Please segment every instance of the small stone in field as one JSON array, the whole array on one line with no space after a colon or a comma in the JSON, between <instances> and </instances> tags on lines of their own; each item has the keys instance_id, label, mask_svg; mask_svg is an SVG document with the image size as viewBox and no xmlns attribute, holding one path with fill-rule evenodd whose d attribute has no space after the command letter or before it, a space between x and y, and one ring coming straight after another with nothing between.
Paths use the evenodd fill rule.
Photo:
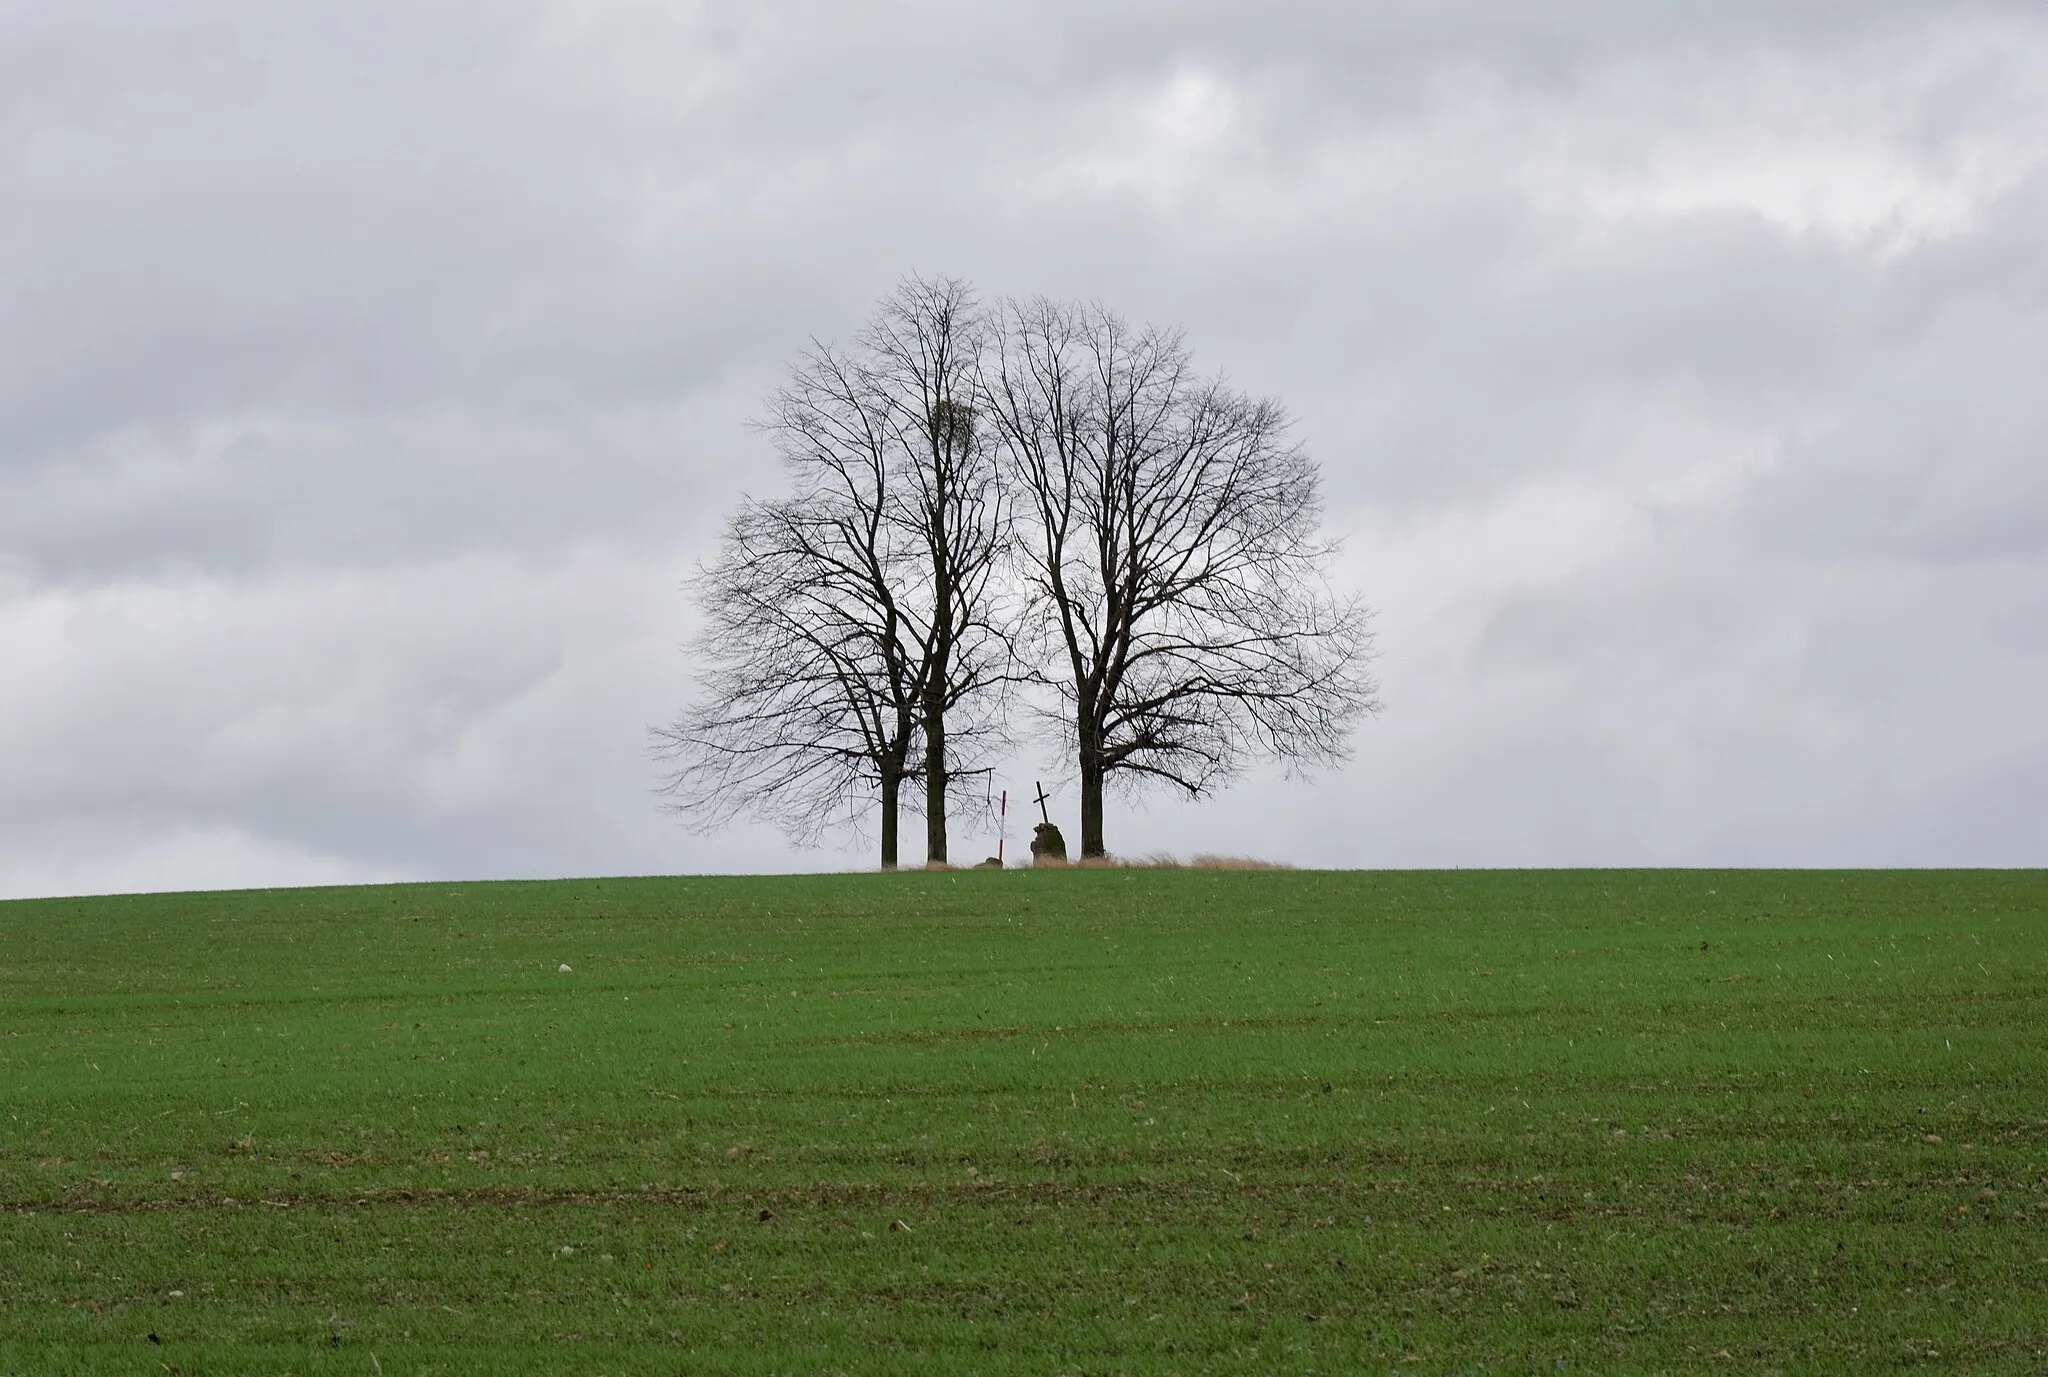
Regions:
<instances>
[{"instance_id":1,"label":"small stone in field","mask_svg":"<svg viewBox=\"0 0 2048 1377\"><path fill-rule=\"evenodd\" d=\"M1992 1187L1984 1187L1977 1193L1976 1198L1980 1203L1989 1203L1995 1201L1998 1193Z\"/></svg>"},{"instance_id":2,"label":"small stone in field","mask_svg":"<svg viewBox=\"0 0 2048 1377\"><path fill-rule=\"evenodd\" d=\"M1613 1132L1612 1136L1617 1139L1624 1139L1628 1137L1628 1131L1624 1128L1616 1128Z\"/></svg>"},{"instance_id":3,"label":"small stone in field","mask_svg":"<svg viewBox=\"0 0 2048 1377\"><path fill-rule=\"evenodd\" d=\"M571 972L572 968L568 963L563 963L558 966L558 972L567 973Z\"/></svg>"},{"instance_id":4,"label":"small stone in field","mask_svg":"<svg viewBox=\"0 0 2048 1377\"><path fill-rule=\"evenodd\" d=\"M1924 1134L1922 1139L1923 1143L1932 1144L1939 1144L1942 1140L1940 1136L1932 1133Z\"/></svg>"}]
</instances>

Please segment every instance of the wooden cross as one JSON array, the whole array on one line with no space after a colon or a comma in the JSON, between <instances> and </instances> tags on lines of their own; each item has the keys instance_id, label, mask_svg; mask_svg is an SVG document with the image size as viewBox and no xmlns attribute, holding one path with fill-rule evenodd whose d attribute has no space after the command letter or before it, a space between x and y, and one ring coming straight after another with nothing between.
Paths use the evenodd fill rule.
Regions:
<instances>
[{"instance_id":1,"label":"wooden cross","mask_svg":"<svg viewBox=\"0 0 2048 1377\"><path fill-rule=\"evenodd\" d=\"M1045 792L1040 782L1034 781L1037 791L1036 801L1040 807L1043 821L1049 825L1050 821L1046 806L1049 797Z\"/></svg>"}]
</instances>

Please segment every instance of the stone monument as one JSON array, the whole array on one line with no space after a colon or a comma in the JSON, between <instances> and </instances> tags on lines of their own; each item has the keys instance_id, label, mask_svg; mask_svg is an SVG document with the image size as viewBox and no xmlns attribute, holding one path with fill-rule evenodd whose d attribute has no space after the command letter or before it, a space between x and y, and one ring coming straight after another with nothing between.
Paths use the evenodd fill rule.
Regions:
<instances>
[{"instance_id":1,"label":"stone monument","mask_svg":"<svg viewBox=\"0 0 2048 1377\"><path fill-rule=\"evenodd\" d=\"M1030 845L1034 866L1052 866L1068 864L1067 850L1063 835L1058 827L1050 821L1047 805L1048 799L1041 782L1034 781L1036 789L1036 802L1040 805L1042 821L1034 827L1034 835Z\"/></svg>"}]
</instances>

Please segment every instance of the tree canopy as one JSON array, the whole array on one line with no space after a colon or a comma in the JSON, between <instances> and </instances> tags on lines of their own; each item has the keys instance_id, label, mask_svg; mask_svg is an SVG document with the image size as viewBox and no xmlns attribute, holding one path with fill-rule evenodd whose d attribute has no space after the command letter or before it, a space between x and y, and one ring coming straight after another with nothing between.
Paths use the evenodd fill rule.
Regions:
<instances>
[{"instance_id":1,"label":"tree canopy","mask_svg":"<svg viewBox=\"0 0 2048 1377\"><path fill-rule=\"evenodd\" d=\"M1277 400L1246 395L1197 370L1178 331L1132 325L1102 306L1035 299L982 307L964 282L905 278L846 347L814 343L770 399L760 427L775 439L791 492L772 499L747 498L727 522L719 553L691 583L703 622L691 649L699 687L694 703L658 736L673 805L703 827L747 815L775 821L800 843L877 811L884 866L898 864L898 811L916 805L926 816L928 862L947 860L947 786L1010 744L1009 715L1021 703L1072 759L1080 782L1082 858L1105 856L1104 788L1161 784L1200 797L1263 757L1303 770L1344 760L1352 726L1375 707L1368 614L1357 596L1334 592L1327 577L1336 545L1322 535L1318 470Z\"/></svg>"}]
</instances>

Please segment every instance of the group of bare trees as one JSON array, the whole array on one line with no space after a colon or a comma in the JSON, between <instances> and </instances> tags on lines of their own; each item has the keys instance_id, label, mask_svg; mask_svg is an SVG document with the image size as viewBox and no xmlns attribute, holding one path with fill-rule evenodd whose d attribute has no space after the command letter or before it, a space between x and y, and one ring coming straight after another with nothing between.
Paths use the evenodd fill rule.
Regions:
<instances>
[{"instance_id":1,"label":"group of bare trees","mask_svg":"<svg viewBox=\"0 0 2048 1377\"><path fill-rule=\"evenodd\" d=\"M1246 396L1195 370L1178 332L1132 326L1102 307L1035 300L982 307L962 281L906 278L849 346L814 345L770 400L761 427L773 437L791 482L787 497L746 500L727 522L720 551L691 585L705 620L692 648L699 680L695 703L657 735L673 806L707 830L744 815L774 821L801 843L879 811L882 865L898 864L898 813L907 805L925 816L928 862L947 861L947 791L1014 743L1014 718L1026 717L1070 752L1080 780L1082 858L1104 856L1104 790L1162 782L1199 797L1259 756L1312 766L1344 758L1350 726L1374 707L1365 609L1329 588L1316 471L1276 401Z\"/></svg>"}]
</instances>

